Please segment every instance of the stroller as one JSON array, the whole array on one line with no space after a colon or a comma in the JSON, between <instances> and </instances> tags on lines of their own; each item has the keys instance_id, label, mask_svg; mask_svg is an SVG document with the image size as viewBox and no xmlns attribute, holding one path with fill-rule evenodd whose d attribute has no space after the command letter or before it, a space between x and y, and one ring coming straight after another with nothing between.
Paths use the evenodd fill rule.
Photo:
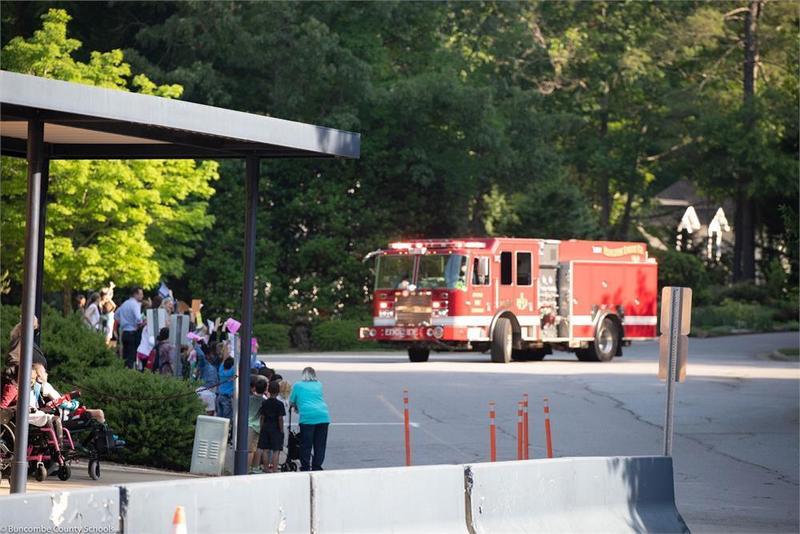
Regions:
<instances>
[{"instance_id":1,"label":"stroller","mask_svg":"<svg viewBox=\"0 0 800 534\"><path fill-rule=\"evenodd\" d=\"M73 413L71 417L63 421L64 430L74 433L77 437L74 449L74 457L82 456L88 458L88 474L93 481L101 478L100 465L100 459L119 448L125 446L125 441L120 439L103 423L99 423L90 417L83 407L79 406ZM80 397L80 392L76 390L64 395L52 404L58 406L65 402L69 402Z\"/></svg>"},{"instance_id":2,"label":"stroller","mask_svg":"<svg viewBox=\"0 0 800 534\"><path fill-rule=\"evenodd\" d=\"M291 472L298 471L298 464L300 457L300 432L292 430L291 422L292 412L291 407L289 413L288 426L287 424L288 434L286 460L279 466L281 472Z\"/></svg>"}]
</instances>

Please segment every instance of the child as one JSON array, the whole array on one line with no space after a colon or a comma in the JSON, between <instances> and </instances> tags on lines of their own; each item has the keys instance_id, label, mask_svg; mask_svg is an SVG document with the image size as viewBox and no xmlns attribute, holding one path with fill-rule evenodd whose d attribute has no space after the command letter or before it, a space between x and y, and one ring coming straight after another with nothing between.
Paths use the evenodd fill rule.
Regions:
<instances>
[{"instance_id":1,"label":"child","mask_svg":"<svg viewBox=\"0 0 800 534\"><path fill-rule=\"evenodd\" d=\"M260 428L260 409L263 402L268 383L264 378L257 375L251 375L250 393L248 423L248 463L251 473L260 472L260 468L262 452L258 447Z\"/></svg>"},{"instance_id":2,"label":"child","mask_svg":"<svg viewBox=\"0 0 800 534\"><path fill-rule=\"evenodd\" d=\"M176 364L175 346L169 342L169 329L165 327L161 329L158 337L159 341L157 351L158 366L156 370L154 371L166 376L173 376Z\"/></svg>"},{"instance_id":3,"label":"child","mask_svg":"<svg viewBox=\"0 0 800 534\"><path fill-rule=\"evenodd\" d=\"M269 398L263 401L260 408L261 422L261 428L258 445L265 453L263 457L263 471L268 472L276 472L279 462L279 455L283 448L284 438L284 421L285 411L284 404L276 398L281 388L277 382L270 382L268 386Z\"/></svg>"},{"instance_id":4,"label":"child","mask_svg":"<svg viewBox=\"0 0 800 534\"><path fill-rule=\"evenodd\" d=\"M290 396L291 392L291 383L285 380L278 380L280 394L276 397L284 404L285 410L289 411L289 405L288 400Z\"/></svg>"},{"instance_id":5,"label":"child","mask_svg":"<svg viewBox=\"0 0 800 534\"><path fill-rule=\"evenodd\" d=\"M149 354L147 363L145 367L155 373L160 373L163 362L162 359L162 354L166 355L167 363L169 360L169 355L172 349L172 345L168 342L169 336L169 329L166 327L160 329L159 333L155 340L155 344L154 348Z\"/></svg>"}]
</instances>

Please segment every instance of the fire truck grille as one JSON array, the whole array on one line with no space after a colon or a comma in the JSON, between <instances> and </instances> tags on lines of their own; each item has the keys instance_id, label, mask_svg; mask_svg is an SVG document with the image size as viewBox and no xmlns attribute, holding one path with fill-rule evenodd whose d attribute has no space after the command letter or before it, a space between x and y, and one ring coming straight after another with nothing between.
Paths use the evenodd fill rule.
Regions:
<instances>
[{"instance_id":1,"label":"fire truck grille","mask_svg":"<svg viewBox=\"0 0 800 534\"><path fill-rule=\"evenodd\" d=\"M430 322L432 308L431 307L431 295L410 295L406 296L398 295L395 304L396 318L397 324L410 325L414 325Z\"/></svg>"}]
</instances>

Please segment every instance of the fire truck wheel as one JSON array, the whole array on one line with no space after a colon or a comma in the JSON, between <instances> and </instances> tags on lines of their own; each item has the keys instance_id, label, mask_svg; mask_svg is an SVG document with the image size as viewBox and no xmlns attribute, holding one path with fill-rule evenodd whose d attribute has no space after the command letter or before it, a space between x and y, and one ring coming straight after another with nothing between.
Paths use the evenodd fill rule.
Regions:
<instances>
[{"instance_id":1,"label":"fire truck wheel","mask_svg":"<svg viewBox=\"0 0 800 534\"><path fill-rule=\"evenodd\" d=\"M619 347L620 339L620 332L613 320L605 317L598 327L595 336L595 340L589 344L589 349L576 349L576 354L579 360L584 361L595 361L608 362L613 359Z\"/></svg>"},{"instance_id":2,"label":"fire truck wheel","mask_svg":"<svg viewBox=\"0 0 800 534\"><path fill-rule=\"evenodd\" d=\"M429 348L423 348L416 347L412 348L409 348L408 351L409 360L412 362L424 362L428 361L430 352Z\"/></svg>"},{"instance_id":3,"label":"fire truck wheel","mask_svg":"<svg viewBox=\"0 0 800 534\"><path fill-rule=\"evenodd\" d=\"M510 363L513 349L513 328L509 319L500 317L497 321L494 329L491 347L491 356L492 362L499 363Z\"/></svg>"},{"instance_id":4,"label":"fire truck wheel","mask_svg":"<svg viewBox=\"0 0 800 534\"><path fill-rule=\"evenodd\" d=\"M593 343L594 353L598 361L608 362L613 359L618 349L620 341L620 334L618 329L613 320L609 318L605 318L600 324L595 335L595 342Z\"/></svg>"}]
</instances>

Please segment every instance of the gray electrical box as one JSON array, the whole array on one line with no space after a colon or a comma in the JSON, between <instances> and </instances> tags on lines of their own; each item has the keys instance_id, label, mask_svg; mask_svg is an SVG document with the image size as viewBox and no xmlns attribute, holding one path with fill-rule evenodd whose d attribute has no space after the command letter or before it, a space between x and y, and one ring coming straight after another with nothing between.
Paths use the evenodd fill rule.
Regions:
<instances>
[{"instance_id":1,"label":"gray electrical box","mask_svg":"<svg viewBox=\"0 0 800 534\"><path fill-rule=\"evenodd\" d=\"M229 420L225 418L201 415L197 417L190 473L220 476L222 473L226 454L229 429Z\"/></svg>"}]
</instances>

